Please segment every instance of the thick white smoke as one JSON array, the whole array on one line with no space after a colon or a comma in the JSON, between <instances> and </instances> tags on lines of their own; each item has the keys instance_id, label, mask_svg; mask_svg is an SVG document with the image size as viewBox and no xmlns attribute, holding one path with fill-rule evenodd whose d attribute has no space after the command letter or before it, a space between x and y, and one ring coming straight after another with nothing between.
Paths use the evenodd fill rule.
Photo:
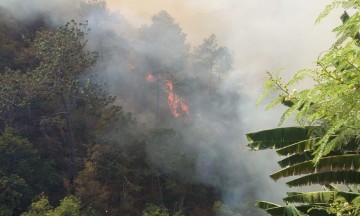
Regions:
<instances>
[{"instance_id":1,"label":"thick white smoke","mask_svg":"<svg viewBox=\"0 0 360 216\"><path fill-rule=\"evenodd\" d=\"M201 39L213 33L217 35L220 44L226 46L233 52L235 59L235 68L223 81L219 91L223 97L223 103L214 105L218 115L214 116L209 112L202 113L202 117L192 123L219 129L223 133L216 139L222 142L211 145L196 134L185 133L184 138L190 148L198 153L196 161L196 180L216 187L223 192L224 201L233 204L241 201L246 194L255 194L256 198L278 202L287 190L283 182L274 183L268 176L278 168L275 162L280 159L271 152L249 152L246 147L245 133L276 127L283 108L265 112L262 107L256 110L255 105L257 99L263 90L263 85L266 80L266 71L276 71L284 67L285 76L290 77L293 72L305 67L313 67L319 53L328 49L334 38L330 30L340 22L336 16L330 18L320 25L313 25L317 16L328 2L327 0L296 0L292 1L282 0L277 1L259 0L226 0L222 1L212 0L178 0L174 1L160 0L148 2L141 0L118 1L108 0L110 10L118 10L119 12L111 15L100 11L83 10L81 0L36 0L32 1L14 0L0 0L0 6L4 7L20 19L27 20L41 13L47 16L50 23L56 25L77 17L84 12L91 28L91 47L111 47L113 51L109 53L101 53L104 64L98 67L109 77L110 90L121 99L120 103L133 112L134 107L130 104L139 102L132 98L147 98L134 88L137 77L130 71L133 66L128 64L131 50L138 50L133 40L137 33L136 27L149 22L150 16L163 9L173 16L187 34L188 42L196 46L201 43ZM154 116L142 110L135 110L141 121L155 121ZM118 85L118 80L126 80L127 85ZM238 92L241 98L233 98L233 92ZM234 113L231 117L226 116L227 113Z\"/></svg>"}]
</instances>

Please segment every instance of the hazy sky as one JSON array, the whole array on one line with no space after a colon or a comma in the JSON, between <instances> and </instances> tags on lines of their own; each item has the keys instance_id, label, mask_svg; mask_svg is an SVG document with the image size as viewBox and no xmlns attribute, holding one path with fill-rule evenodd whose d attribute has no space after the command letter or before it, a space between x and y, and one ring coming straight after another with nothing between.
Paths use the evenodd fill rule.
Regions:
<instances>
[{"instance_id":1,"label":"hazy sky","mask_svg":"<svg viewBox=\"0 0 360 216\"><path fill-rule=\"evenodd\" d=\"M108 5L111 10L118 10L134 25L138 26L149 23L151 16L161 10L166 10L173 16L187 34L188 41L195 45L200 43L206 37L213 33L219 38L220 43L229 47L233 51L237 69L233 76L241 76L244 80L244 73L247 79L246 90L251 94L258 95L262 85L258 85L259 82L264 82L266 78L264 75L267 70L274 71L284 68L287 73L306 67L313 66L319 53L326 50L334 39L331 29L341 22L338 18L341 14L335 14L326 19L321 23L315 26L315 20L324 7L331 1L327 0L278 0L272 1L264 0L146 0L107 0Z\"/></svg>"}]
</instances>

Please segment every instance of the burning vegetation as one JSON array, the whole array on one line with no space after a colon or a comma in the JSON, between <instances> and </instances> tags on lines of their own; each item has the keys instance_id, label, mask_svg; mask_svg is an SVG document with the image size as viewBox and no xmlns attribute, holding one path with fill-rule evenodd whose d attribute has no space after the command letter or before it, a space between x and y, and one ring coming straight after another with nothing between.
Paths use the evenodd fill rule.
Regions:
<instances>
[{"instance_id":1,"label":"burning vegetation","mask_svg":"<svg viewBox=\"0 0 360 216\"><path fill-rule=\"evenodd\" d=\"M227 109L226 115L220 112L224 105L235 108L240 96L235 92L223 91L221 87L223 79L232 68L232 57L227 48L218 45L215 35L211 35L198 46L191 47L186 40L186 35L172 17L165 10L154 15L150 24L137 28L132 27L124 18L107 10L105 0L81 1L79 10L54 13L42 9L29 11L27 19L22 20L11 13L0 2L0 96L0 124L7 127L0 130L0 215L34 215L36 205L46 204L43 210L50 214L71 204L74 215L140 215L158 211L175 215L213 215L220 209L228 207L219 201L230 193L232 187L253 188L242 181L231 181L233 174L225 169L230 165L214 152L228 155L232 153L226 144L240 129L223 124L223 120L238 121L237 110ZM77 20L90 20L86 23L68 22L67 17L60 13L69 14ZM9 182L8 191L1 190L1 182ZM251 212L256 210L242 208L237 212ZM193 117L194 113L202 113L201 118ZM250 192L246 199L254 199ZM238 95L231 99L228 95ZM221 128L222 134L215 128Z\"/></svg>"}]
</instances>

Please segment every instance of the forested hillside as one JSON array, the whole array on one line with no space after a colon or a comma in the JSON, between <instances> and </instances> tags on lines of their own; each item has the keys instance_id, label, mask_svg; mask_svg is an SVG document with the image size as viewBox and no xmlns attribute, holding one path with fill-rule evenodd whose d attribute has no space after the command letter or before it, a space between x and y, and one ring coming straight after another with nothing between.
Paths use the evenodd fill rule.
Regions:
<instances>
[{"instance_id":1,"label":"forested hillside","mask_svg":"<svg viewBox=\"0 0 360 216\"><path fill-rule=\"evenodd\" d=\"M231 108L242 98L237 92L221 88L221 81L233 67L232 51L218 43L215 35L211 35L198 46L191 46L186 39L186 35L169 13L162 11L154 15L150 24L137 28L132 27L123 16L108 11L104 1L83 2L71 20L49 21L49 14L42 12L32 14L31 18L21 19L4 8L0 9L0 215L150 215L241 215L260 215L253 205L254 197L251 187L244 189L242 203L223 204L225 195L238 185L229 178L233 173L227 172L223 167L232 165L217 156L216 151L222 151L224 155L231 154L232 148L223 146L238 134L238 128L231 125L237 118L236 110ZM119 31L110 31L110 27Z\"/></svg>"}]
</instances>

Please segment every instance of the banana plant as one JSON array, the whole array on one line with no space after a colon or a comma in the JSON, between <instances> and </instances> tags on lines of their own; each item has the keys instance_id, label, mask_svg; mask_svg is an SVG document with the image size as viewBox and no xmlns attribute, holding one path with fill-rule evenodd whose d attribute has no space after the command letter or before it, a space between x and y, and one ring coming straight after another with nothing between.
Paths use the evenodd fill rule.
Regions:
<instances>
[{"instance_id":1,"label":"banana plant","mask_svg":"<svg viewBox=\"0 0 360 216\"><path fill-rule=\"evenodd\" d=\"M289 192L287 197L282 200L287 204L283 206L276 204L263 201L258 202L257 206L273 216L279 215L300 216L307 215L312 216L333 215L326 210L339 196L343 198L350 203L355 199L360 197L360 194L352 191L348 192L339 190L330 184L360 184L360 155L357 151L356 143L352 140L342 146L335 149L326 156L321 158L318 163L314 163L314 152L316 147L314 144L318 138L320 128L312 126L310 127L296 127L276 128L247 134L247 138L249 142L248 147L255 151L259 150L274 149L279 155L287 157L278 162L281 169L269 176L275 181L279 179L294 176L298 177L286 183L290 187L296 187L316 184L324 186L327 190L303 193L301 192Z\"/></svg>"}]
</instances>

